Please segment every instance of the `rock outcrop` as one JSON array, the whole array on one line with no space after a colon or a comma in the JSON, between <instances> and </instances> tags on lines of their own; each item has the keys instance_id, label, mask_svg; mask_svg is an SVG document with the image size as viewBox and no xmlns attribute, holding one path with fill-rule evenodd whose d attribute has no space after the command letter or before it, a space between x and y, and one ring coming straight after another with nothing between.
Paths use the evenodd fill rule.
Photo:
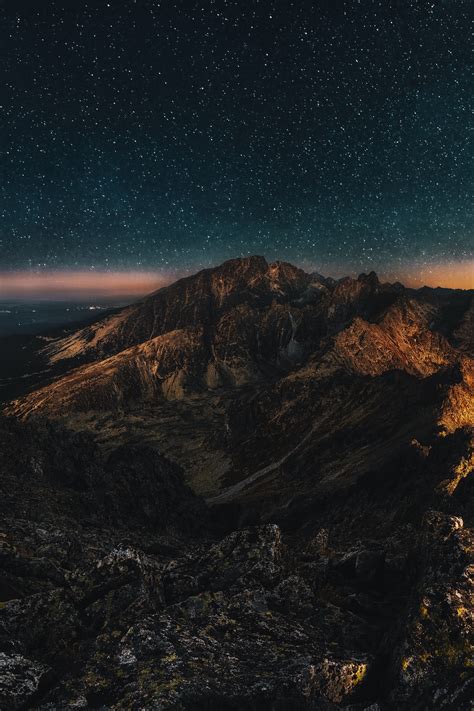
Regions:
<instances>
[{"instance_id":1,"label":"rock outcrop","mask_svg":"<svg viewBox=\"0 0 474 711\"><path fill-rule=\"evenodd\" d=\"M181 472L155 451L124 446L106 458L87 435L78 435L52 425L24 424L5 418L0 423L0 463L4 485L0 547L0 700L4 709L100 708L105 709L328 709L443 709L469 711L472 698L472 636L473 506L465 487L471 485L468 435L448 435L427 451L414 444L411 456L398 462L396 472L387 472L383 487L368 481L320 499L302 501L273 514L274 521L238 522L246 510L234 511L227 505L210 509L183 484Z\"/></svg>"}]
</instances>

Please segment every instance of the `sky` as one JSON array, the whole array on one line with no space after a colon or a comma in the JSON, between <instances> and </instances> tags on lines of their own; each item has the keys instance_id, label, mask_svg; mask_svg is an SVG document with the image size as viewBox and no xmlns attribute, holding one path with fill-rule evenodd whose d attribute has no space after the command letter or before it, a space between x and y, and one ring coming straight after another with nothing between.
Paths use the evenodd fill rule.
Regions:
<instances>
[{"instance_id":1,"label":"sky","mask_svg":"<svg viewBox=\"0 0 474 711\"><path fill-rule=\"evenodd\" d=\"M232 257L259 254L336 276L375 269L380 275L414 284L474 287L472 150L469 144L470 98L469 30L473 5L466 0L356 0L346 1L130 0L48 2L0 0L0 297L38 280L52 296L58 279L85 284L91 289L127 289L136 279L138 292L148 288L148 278L158 284Z\"/></svg>"}]
</instances>

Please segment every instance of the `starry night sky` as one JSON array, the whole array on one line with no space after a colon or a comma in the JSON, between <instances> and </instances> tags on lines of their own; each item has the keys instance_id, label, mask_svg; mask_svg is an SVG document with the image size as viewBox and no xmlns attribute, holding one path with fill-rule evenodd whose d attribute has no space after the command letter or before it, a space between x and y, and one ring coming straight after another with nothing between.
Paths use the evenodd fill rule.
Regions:
<instances>
[{"instance_id":1,"label":"starry night sky","mask_svg":"<svg viewBox=\"0 0 474 711\"><path fill-rule=\"evenodd\" d=\"M464 270L473 264L472 155L468 141L471 68L468 53L471 3L463 0L314 2L235 0L202 1L112 0L105 2L31 2L3 0L0 4L0 270L78 270L185 272L239 255L262 254L337 275L371 269L399 278L419 270Z\"/></svg>"}]
</instances>

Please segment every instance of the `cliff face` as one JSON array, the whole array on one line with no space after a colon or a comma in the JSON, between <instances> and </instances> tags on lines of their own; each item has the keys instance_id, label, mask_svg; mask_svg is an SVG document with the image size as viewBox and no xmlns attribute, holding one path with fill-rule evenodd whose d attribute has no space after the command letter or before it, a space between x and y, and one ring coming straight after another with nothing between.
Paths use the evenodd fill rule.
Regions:
<instances>
[{"instance_id":1,"label":"cliff face","mask_svg":"<svg viewBox=\"0 0 474 711\"><path fill-rule=\"evenodd\" d=\"M311 280L307 274L289 264L277 263L269 266L263 257L251 257L246 259L230 260L218 268L204 270L190 277L182 279L116 314L74 333L70 337L53 342L44 351L52 362L68 359L92 360L117 353L125 349L170 332L200 325L211 327L222 315L236 307L247 305L256 308L262 308L271 304L274 300L286 302L302 293Z\"/></svg>"}]
</instances>

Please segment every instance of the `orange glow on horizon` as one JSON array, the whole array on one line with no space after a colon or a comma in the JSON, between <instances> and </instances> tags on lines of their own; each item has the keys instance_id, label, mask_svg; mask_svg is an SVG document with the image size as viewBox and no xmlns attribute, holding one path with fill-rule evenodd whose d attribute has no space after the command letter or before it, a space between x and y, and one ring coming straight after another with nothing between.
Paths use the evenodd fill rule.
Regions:
<instances>
[{"instance_id":1,"label":"orange glow on horizon","mask_svg":"<svg viewBox=\"0 0 474 711\"><path fill-rule=\"evenodd\" d=\"M355 278L362 272L368 273L374 269L381 282L401 282L404 286L417 289L423 286L470 290L474 290L474 259L467 259L460 261L448 261L431 264L427 262L414 262L401 265L396 269L385 269L381 267L377 268L369 264L355 272L352 264L337 264L333 263L319 264L312 262L306 262L301 265L304 270L308 272L316 271L325 276L332 276L336 278L351 276Z\"/></svg>"},{"instance_id":2,"label":"orange glow on horizon","mask_svg":"<svg viewBox=\"0 0 474 711\"><path fill-rule=\"evenodd\" d=\"M81 270L59 270L55 271L34 272L30 271L0 272L0 299L83 299L127 297L131 299L143 296L171 283L181 276L177 271L161 272L146 271L148 272L133 271L121 272ZM474 260L466 260L462 262L448 262L431 265L414 263L397 271L380 271L379 278L383 281L399 281L409 287L418 288L425 286L464 289L474 289ZM325 267L308 268L305 264L306 271L316 270L328 276L332 274L340 276L352 272L348 269Z\"/></svg>"},{"instance_id":3,"label":"orange glow on horizon","mask_svg":"<svg viewBox=\"0 0 474 711\"><path fill-rule=\"evenodd\" d=\"M166 275L155 272L144 272L132 271L128 272L76 271L59 270L46 272L29 272L25 271L9 272L0 272L0 298L4 299L27 298L46 298L57 299L61 298L128 297L138 297L154 291L174 280L174 275Z\"/></svg>"},{"instance_id":4,"label":"orange glow on horizon","mask_svg":"<svg viewBox=\"0 0 474 711\"><path fill-rule=\"evenodd\" d=\"M387 280L392 281L399 280L407 286L418 288L423 286L440 287L455 289L474 289L474 259L460 262L448 262L430 265L426 264L415 264L404 268L401 274L396 276L390 275Z\"/></svg>"}]
</instances>

